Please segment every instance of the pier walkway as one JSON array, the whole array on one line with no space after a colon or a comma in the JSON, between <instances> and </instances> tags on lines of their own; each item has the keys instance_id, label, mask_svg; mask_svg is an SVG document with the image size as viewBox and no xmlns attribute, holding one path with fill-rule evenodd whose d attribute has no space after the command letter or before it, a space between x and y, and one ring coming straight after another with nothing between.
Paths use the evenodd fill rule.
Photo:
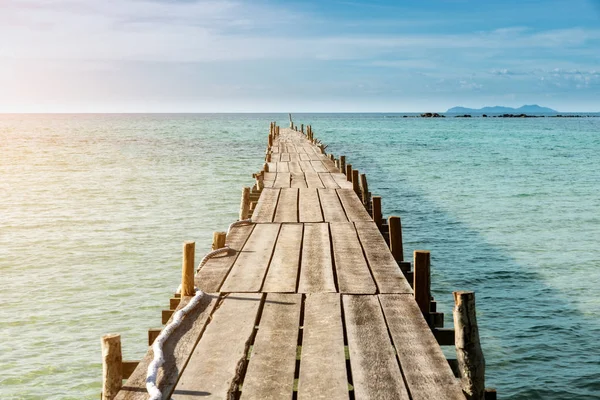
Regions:
<instances>
[{"instance_id":1,"label":"pier walkway","mask_svg":"<svg viewBox=\"0 0 600 400\"><path fill-rule=\"evenodd\" d=\"M164 350L166 362L159 372L157 383L165 399L187 400L196 399L411 399L436 400L465 398L459 381L454 375L413 293L411 273L403 269L390 250L380 219L372 217L371 195L343 172L343 162L331 160L309 135L292 129L281 129L272 125L267 162L249 196L254 201L247 211L252 222L233 227L225 238L230 251L210 259L195 275L195 285L207 294L165 343ZM128 377L115 399L146 399L146 373L154 353L151 347L145 357L123 373ZM183 308L192 297L173 298L173 309Z\"/></svg>"}]
</instances>

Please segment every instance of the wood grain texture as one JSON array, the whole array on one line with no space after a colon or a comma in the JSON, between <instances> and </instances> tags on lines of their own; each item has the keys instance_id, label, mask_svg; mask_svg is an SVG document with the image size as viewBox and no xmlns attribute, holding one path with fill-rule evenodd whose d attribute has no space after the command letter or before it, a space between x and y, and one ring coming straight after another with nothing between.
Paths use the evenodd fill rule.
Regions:
<instances>
[{"instance_id":1,"label":"wood grain texture","mask_svg":"<svg viewBox=\"0 0 600 400\"><path fill-rule=\"evenodd\" d=\"M256 223L267 223L273 221L275 211L280 193L280 189L276 188L265 188L262 192L259 199L255 209L252 215L252 221Z\"/></svg>"},{"instance_id":2,"label":"wood grain texture","mask_svg":"<svg viewBox=\"0 0 600 400\"><path fill-rule=\"evenodd\" d=\"M304 174L305 173L291 173L291 187L294 188L306 188L307 186L306 180Z\"/></svg>"},{"instance_id":3,"label":"wood grain texture","mask_svg":"<svg viewBox=\"0 0 600 400\"><path fill-rule=\"evenodd\" d=\"M307 184L308 188L324 188L324 186L318 174L314 172L305 172L305 177Z\"/></svg>"},{"instance_id":4,"label":"wood grain texture","mask_svg":"<svg viewBox=\"0 0 600 400\"><path fill-rule=\"evenodd\" d=\"M369 268L363 255L362 249L353 223L348 222L346 223L336 223L330 225L335 265L338 287L340 293L364 294L375 294L377 289L372 277Z\"/></svg>"},{"instance_id":5,"label":"wood grain texture","mask_svg":"<svg viewBox=\"0 0 600 400\"><path fill-rule=\"evenodd\" d=\"M278 173L285 172L290 172L288 162L278 162L277 165L277 171ZM282 156L283 158L283 153Z\"/></svg>"},{"instance_id":6,"label":"wood grain texture","mask_svg":"<svg viewBox=\"0 0 600 400\"><path fill-rule=\"evenodd\" d=\"M350 182L346 179L346 175L342 173L331 173L331 175L334 180L338 185L340 188L345 189L352 189L352 183Z\"/></svg>"},{"instance_id":7,"label":"wood grain texture","mask_svg":"<svg viewBox=\"0 0 600 400\"><path fill-rule=\"evenodd\" d=\"M316 161L311 161L311 163L316 173L328 172L327 168L324 165L322 161L318 160Z\"/></svg>"},{"instance_id":8,"label":"wood grain texture","mask_svg":"<svg viewBox=\"0 0 600 400\"><path fill-rule=\"evenodd\" d=\"M338 189L337 191L341 202L344 208L346 214L349 221L371 221L372 219L370 215L369 215L361 201L352 189Z\"/></svg>"},{"instance_id":9,"label":"wood grain texture","mask_svg":"<svg viewBox=\"0 0 600 400\"><path fill-rule=\"evenodd\" d=\"M334 279L329 234L329 225L325 223L312 224L307 222L304 226L304 235L298 292L303 293L336 292L336 288Z\"/></svg>"},{"instance_id":10,"label":"wood grain texture","mask_svg":"<svg viewBox=\"0 0 600 400\"><path fill-rule=\"evenodd\" d=\"M464 400L464 396L458 382L455 378L443 353L424 318L413 297L409 294L378 295L396 351L413 400L444 399Z\"/></svg>"},{"instance_id":11,"label":"wood grain texture","mask_svg":"<svg viewBox=\"0 0 600 400\"><path fill-rule=\"evenodd\" d=\"M304 189L299 189L299 222L323 222L323 217L320 202L317 189L311 188Z\"/></svg>"},{"instance_id":12,"label":"wood grain texture","mask_svg":"<svg viewBox=\"0 0 600 400\"><path fill-rule=\"evenodd\" d=\"M283 224L280 231L275 248L268 270L262 290L264 292L295 293L300 263L300 256L303 231L303 224Z\"/></svg>"},{"instance_id":13,"label":"wood grain texture","mask_svg":"<svg viewBox=\"0 0 600 400\"><path fill-rule=\"evenodd\" d=\"M280 193L274 218L274 222L298 222L298 188L283 188Z\"/></svg>"},{"instance_id":14,"label":"wood grain texture","mask_svg":"<svg viewBox=\"0 0 600 400\"><path fill-rule=\"evenodd\" d=\"M187 366L183 372L171 397L174 400L195 400L200 397L204 399L222 399L231 398L236 391L241 378L241 374L253 333L261 301L261 294L232 294L224 299L213 315L200 341L192 353Z\"/></svg>"},{"instance_id":15,"label":"wood grain texture","mask_svg":"<svg viewBox=\"0 0 600 400\"><path fill-rule=\"evenodd\" d=\"M276 188L287 188L291 187L291 174L288 172L278 172L273 187Z\"/></svg>"},{"instance_id":16,"label":"wood grain texture","mask_svg":"<svg viewBox=\"0 0 600 400\"><path fill-rule=\"evenodd\" d=\"M320 399L324 400L335 399L348 399L349 397L341 310L341 302L340 295L336 293L313 293L306 296L305 305L300 374L298 384L298 399L303 400Z\"/></svg>"},{"instance_id":17,"label":"wood grain texture","mask_svg":"<svg viewBox=\"0 0 600 400\"><path fill-rule=\"evenodd\" d=\"M354 390L356 399L399 399L408 400L409 398L389 335L385 320L376 296L359 296L343 295L343 303Z\"/></svg>"},{"instance_id":18,"label":"wood grain texture","mask_svg":"<svg viewBox=\"0 0 600 400\"><path fill-rule=\"evenodd\" d=\"M241 399L264 399L269 400L292 399L294 384L294 377L302 296L298 294L289 294L271 293L266 297L258 331L252 350L246 375L244 379Z\"/></svg>"},{"instance_id":19,"label":"wood grain texture","mask_svg":"<svg viewBox=\"0 0 600 400\"><path fill-rule=\"evenodd\" d=\"M348 221L345 213L336 191L337 190L331 189L319 189L319 196L323 213L324 219L327 222L344 222Z\"/></svg>"},{"instance_id":20,"label":"wood grain texture","mask_svg":"<svg viewBox=\"0 0 600 400\"><path fill-rule=\"evenodd\" d=\"M328 173L319 173L319 177L325 187L326 188L335 189L339 188L339 186L335 180L333 178L330 173L326 172Z\"/></svg>"}]
</instances>

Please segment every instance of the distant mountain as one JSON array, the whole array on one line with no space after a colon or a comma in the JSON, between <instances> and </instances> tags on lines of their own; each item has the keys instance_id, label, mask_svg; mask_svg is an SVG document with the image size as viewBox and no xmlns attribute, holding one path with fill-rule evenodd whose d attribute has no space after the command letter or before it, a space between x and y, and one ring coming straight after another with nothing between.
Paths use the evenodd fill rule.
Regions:
<instances>
[{"instance_id":1,"label":"distant mountain","mask_svg":"<svg viewBox=\"0 0 600 400\"><path fill-rule=\"evenodd\" d=\"M518 108L506 107L502 106L486 107L478 109L474 109L462 107L455 107L448 109L447 113L454 113L465 114L476 113L503 114L507 113L512 114L550 114L548 113L557 114L558 111L549 108L536 105L525 105Z\"/></svg>"}]
</instances>

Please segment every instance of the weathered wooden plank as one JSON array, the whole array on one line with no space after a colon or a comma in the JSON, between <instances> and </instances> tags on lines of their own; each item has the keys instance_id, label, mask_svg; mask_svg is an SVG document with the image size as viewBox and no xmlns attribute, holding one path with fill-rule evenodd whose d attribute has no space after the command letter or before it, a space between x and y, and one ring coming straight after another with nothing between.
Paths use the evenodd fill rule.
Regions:
<instances>
[{"instance_id":1,"label":"weathered wooden plank","mask_svg":"<svg viewBox=\"0 0 600 400\"><path fill-rule=\"evenodd\" d=\"M290 160L290 154L286 152L287 153L281 153L280 161L283 162L289 162ZM286 151L289 151L287 147L286 145Z\"/></svg>"},{"instance_id":2,"label":"weathered wooden plank","mask_svg":"<svg viewBox=\"0 0 600 400\"><path fill-rule=\"evenodd\" d=\"M324 186L318 174L314 172L305 172L305 178L307 183L307 187L310 188L324 188Z\"/></svg>"},{"instance_id":3,"label":"weathered wooden plank","mask_svg":"<svg viewBox=\"0 0 600 400\"><path fill-rule=\"evenodd\" d=\"M246 375L244 379L241 399L269 399L273 400L286 399L292 399L294 384L294 377L302 297L300 294L289 294L271 293L266 297L258 331L252 350Z\"/></svg>"},{"instance_id":4,"label":"weathered wooden plank","mask_svg":"<svg viewBox=\"0 0 600 400\"><path fill-rule=\"evenodd\" d=\"M293 148L297 151L293 153L290 153L290 162L296 162L300 161L299 155L296 147Z\"/></svg>"},{"instance_id":5,"label":"weathered wooden plank","mask_svg":"<svg viewBox=\"0 0 600 400\"><path fill-rule=\"evenodd\" d=\"M377 226L373 221L357 221L355 226L368 263L380 293L413 293L412 288L399 267L390 251Z\"/></svg>"},{"instance_id":6,"label":"weathered wooden plank","mask_svg":"<svg viewBox=\"0 0 600 400\"><path fill-rule=\"evenodd\" d=\"M275 153L271 154L271 162L275 162L275 163L279 162L281 157L281 153Z\"/></svg>"},{"instance_id":7,"label":"weathered wooden plank","mask_svg":"<svg viewBox=\"0 0 600 400\"><path fill-rule=\"evenodd\" d=\"M219 292L220 288L243 247L254 228L254 224L250 224L233 227L227 236L226 241L226 245L230 248L229 252L218 255L209 259L195 276L195 286L207 293L215 293Z\"/></svg>"},{"instance_id":8,"label":"weathered wooden plank","mask_svg":"<svg viewBox=\"0 0 600 400\"><path fill-rule=\"evenodd\" d=\"M300 255L303 232L303 224L283 224L280 231L275 248L268 270L262 290L264 292L294 293L296 288L300 263Z\"/></svg>"},{"instance_id":9,"label":"weathered wooden plank","mask_svg":"<svg viewBox=\"0 0 600 400\"><path fill-rule=\"evenodd\" d=\"M439 399L464 399L461 387L455 379L446 359L424 318L412 295L408 294L390 294L388 295L379 295L379 300L383 309L387 323L412 399L416 400Z\"/></svg>"},{"instance_id":10,"label":"weathered wooden plank","mask_svg":"<svg viewBox=\"0 0 600 400\"><path fill-rule=\"evenodd\" d=\"M272 222L280 193L280 189L276 188L267 188L265 187L262 192L259 199L255 209L252 215L252 221L256 223L261 223Z\"/></svg>"},{"instance_id":11,"label":"weathered wooden plank","mask_svg":"<svg viewBox=\"0 0 600 400\"><path fill-rule=\"evenodd\" d=\"M346 223L336 223L330 225L335 265L339 291L341 293L364 294L375 294L377 289L365 260L362 250L354 225L350 222Z\"/></svg>"},{"instance_id":12,"label":"weathered wooden plank","mask_svg":"<svg viewBox=\"0 0 600 400\"><path fill-rule=\"evenodd\" d=\"M321 207L323 211L324 219L327 222L343 222L348 221L346 215L338 197L336 190L332 189L319 189L319 196L321 204Z\"/></svg>"},{"instance_id":13,"label":"weathered wooden plank","mask_svg":"<svg viewBox=\"0 0 600 400\"><path fill-rule=\"evenodd\" d=\"M349 221L372 221L371 216L369 215L361 201L353 190L349 189L338 189L337 191L340 199L345 211Z\"/></svg>"},{"instance_id":14,"label":"weathered wooden plank","mask_svg":"<svg viewBox=\"0 0 600 400\"><path fill-rule=\"evenodd\" d=\"M273 251L280 227L280 224L257 224L233 266L230 273L222 287L220 292L258 292L262 286L264 277Z\"/></svg>"},{"instance_id":15,"label":"weathered wooden plank","mask_svg":"<svg viewBox=\"0 0 600 400\"><path fill-rule=\"evenodd\" d=\"M336 292L336 288L334 280L329 231L329 224L321 223L317 224L309 223L305 223L304 229L300 275L298 290L299 293Z\"/></svg>"},{"instance_id":16,"label":"weathered wooden plank","mask_svg":"<svg viewBox=\"0 0 600 400\"><path fill-rule=\"evenodd\" d=\"M334 180L339 186L340 188L345 189L352 189L353 187L352 182L347 181L346 175L338 172L339 173L331 173L331 175Z\"/></svg>"},{"instance_id":17,"label":"weathered wooden plank","mask_svg":"<svg viewBox=\"0 0 600 400\"><path fill-rule=\"evenodd\" d=\"M288 164L289 168L289 171L292 173L303 173L303 171L301 167L300 166L299 161L293 161ZM297 157L297 154L296 155Z\"/></svg>"},{"instance_id":18,"label":"weathered wooden plank","mask_svg":"<svg viewBox=\"0 0 600 400\"><path fill-rule=\"evenodd\" d=\"M323 163L324 162L318 161L311 161L311 165L312 165L314 169L317 173L328 172L326 168Z\"/></svg>"},{"instance_id":19,"label":"weathered wooden plank","mask_svg":"<svg viewBox=\"0 0 600 400\"><path fill-rule=\"evenodd\" d=\"M323 159L322 162L326 169L331 173L338 173L340 169L336 168L335 164L332 160L328 159Z\"/></svg>"},{"instance_id":20,"label":"weathered wooden plank","mask_svg":"<svg viewBox=\"0 0 600 400\"><path fill-rule=\"evenodd\" d=\"M300 189L299 194L299 222L323 222L323 217L320 202L317 189L311 188L305 189Z\"/></svg>"},{"instance_id":21,"label":"weathered wooden plank","mask_svg":"<svg viewBox=\"0 0 600 400\"><path fill-rule=\"evenodd\" d=\"M325 400L334 399L345 399L349 398L341 310L340 294L334 293L314 293L307 295L305 302L303 334L300 374L298 384L298 399L303 400L321 399Z\"/></svg>"},{"instance_id":22,"label":"weathered wooden plank","mask_svg":"<svg viewBox=\"0 0 600 400\"><path fill-rule=\"evenodd\" d=\"M291 173L291 187L294 188L305 188L308 186L307 185L304 173Z\"/></svg>"},{"instance_id":23,"label":"weathered wooden plank","mask_svg":"<svg viewBox=\"0 0 600 400\"><path fill-rule=\"evenodd\" d=\"M164 343L163 350L165 357L165 362L158 374L156 382L165 399L169 397L189 359L196 344L204 331L210 316L217 303L218 296L206 294L201 300L198 306L193 309L184 319L182 323L169 337ZM152 362L154 355L151 346L144 357L140 362L114 399L121 400L146 400L148 396L146 390L146 379L148 366ZM192 297L183 297L177 309L185 307Z\"/></svg>"},{"instance_id":24,"label":"weathered wooden plank","mask_svg":"<svg viewBox=\"0 0 600 400\"><path fill-rule=\"evenodd\" d=\"M254 331L262 295L258 294L232 294L225 298L220 306L213 314L212 319L203 336L191 355L188 365L183 372L175 390L171 397L163 396L164 399L183 400L195 400L200 397L208 399L221 399L230 398L236 392L241 379L240 374L243 368Z\"/></svg>"},{"instance_id":25,"label":"weathered wooden plank","mask_svg":"<svg viewBox=\"0 0 600 400\"><path fill-rule=\"evenodd\" d=\"M278 172L277 175L275 182L273 186L276 188L289 188L291 185L291 174L288 172Z\"/></svg>"},{"instance_id":26,"label":"weathered wooden plank","mask_svg":"<svg viewBox=\"0 0 600 400\"><path fill-rule=\"evenodd\" d=\"M302 160L298 162L303 172L308 173L315 173L315 170L310 161L304 161Z\"/></svg>"},{"instance_id":27,"label":"weathered wooden plank","mask_svg":"<svg viewBox=\"0 0 600 400\"><path fill-rule=\"evenodd\" d=\"M319 173L319 177L321 180L325 188L331 189L335 189L339 188L339 186L335 180L332 177L330 173Z\"/></svg>"},{"instance_id":28,"label":"weathered wooden plank","mask_svg":"<svg viewBox=\"0 0 600 400\"><path fill-rule=\"evenodd\" d=\"M287 162L278 162L277 165L277 171L278 173L285 172L290 172L289 167L289 163Z\"/></svg>"},{"instance_id":29,"label":"weathered wooden plank","mask_svg":"<svg viewBox=\"0 0 600 400\"><path fill-rule=\"evenodd\" d=\"M403 399L408 400L409 398L388 332L385 320L376 296L359 296L343 295L343 303L354 390L356 399Z\"/></svg>"},{"instance_id":30,"label":"weathered wooden plank","mask_svg":"<svg viewBox=\"0 0 600 400\"><path fill-rule=\"evenodd\" d=\"M300 161L310 161L310 157L307 152L303 153L300 153Z\"/></svg>"},{"instance_id":31,"label":"weathered wooden plank","mask_svg":"<svg viewBox=\"0 0 600 400\"><path fill-rule=\"evenodd\" d=\"M272 161L267 163L269 171L269 172L274 173L278 172L277 171L277 164L279 163L275 162Z\"/></svg>"},{"instance_id":32,"label":"weathered wooden plank","mask_svg":"<svg viewBox=\"0 0 600 400\"><path fill-rule=\"evenodd\" d=\"M309 157L311 161L319 161L323 159L322 154L318 153L320 154L315 153L311 153L310 152ZM319 172L324 172L322 171L316 171Z\"/></svg>"},{"instance_id":33,"label":"weathered wooden plank","mask_svg":"<svg viewBox=\"0 0 600 400\"><path fill-rule=\"evenodd\" d=\"M278 201L274 219L274 222L298 222L298 188L285 188L281 189L279 199Z\"/></svg>"}]
</instances>

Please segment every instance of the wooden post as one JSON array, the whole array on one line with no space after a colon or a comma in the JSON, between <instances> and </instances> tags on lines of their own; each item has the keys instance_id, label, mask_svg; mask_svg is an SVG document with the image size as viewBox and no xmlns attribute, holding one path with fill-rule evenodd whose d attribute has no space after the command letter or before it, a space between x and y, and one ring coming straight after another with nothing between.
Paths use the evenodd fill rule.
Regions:
<instances>
[{"instance_id":1,"label":"wooden post","mask_svg":"<svg viewBox=\"0 0 600 400\"><path fill-rule=\"evenodd\" d=\"M400 262L404 261L403 254L403 245L402 234L401 221L400 217L396 216L390 216L388 219L389 233L390 245L390 249L396 261Z\"/></svg>"},{"instance_id":2,"label":"wooden post","mask_svg":"<svg viewBox=\"0 0 600 400\"><path fill-rule=\"evenodd\" d=\"M453 312L454 317L455 337L455 344L459 368L461 375L461 383L463 391L468 400L483 400L485 395L485 362L480 343L476 317L475 298L474 292L466 291L453 292L455 304Z\"/></svg>"},{"instance_id":3,"label":"wooden post","mask_svg":"<svg viewBox=\"0 0 600 400\"><path fill-rule=\"evenodd\" d=\"M249 211L250 205L250 188L248 187L244 187L242 193L241 203L240 208L239 220L244 220L248 218Z\"/></svg>"},{"instance_id":4,"label":"wooden post","mask_svg":"<svg viewBox=\"0 0 600 400\"><path fill-rule=\"evenodd\" d=\"M346 173L347 181L352 182L352 164L347 164L346 167Z\"/></svg>"},{"instance_id":5,"label":"wooden post","mask_svg":"<svg viewBox=\"0 0 600 400\"><path fill-rule=\"evenodd\" d=\"M273 136L271 135L269 135L268 140L268 146L270 149L273 145Z\"/></svg>"},{"instance_id":6,"label":"wooden post","mask_svg":"<svg viewBox=\"0 0 600 400\"><path fill-rule=\"evenodd\" d=\"M427 316L430 311L430 303L431 299L430 294L430 252L423 250L414 250L414 260L413 287L415 300L424 315Z\"/></svg>"},{"instance_id":7,"label":"wooden post","mask_svg":"<svg viewBox=\"0 0 600 400\"><path fill-rule=\"evenodd\" d=\"M362 192L362 201L365 207L367 207L369 202L369 195L366 174L361 174L360 177L360 184Z\"/></svg>"},{"instance_id":8,"label":"wooden post","mask_svg":"<svg viewBox=\"0 0 600 400\"><path fill-rule=\"evenodd\" d=\"M378 227L379 228L381 228L382 220L381 200L381 196L373 196L372 199L372 204L373 206L372 211L373 215L372 216L374 221Z\"/></svg>"},{"instance_id":9,"label":"wooden post","mask_svg":"<svg viewBox=\"0 0 600 400\"><path fill-rule=\"evenodd\" d=\"M357 170L353 170L352 173L352 179L353 189L358 196L360 194L359 175L359 171Z\"/></svg>"},{"instance_id":10,"label":"wooden post","mask_svg":"<svg viewBox=\"0 0 600 400\"><path fill-rule=\"evenodd\" d=\"M264 187L264 171L259 172L261 173L256 174L256 186L259 191L262 191Z\"/></svg>"},{"instance_id":11,"label":"wooden post","mask_svg":"<svg viewBox=\"0 0 600 400\"><path fill-rule=\"evenodd\" d=\"M183 247L182 277L181 288L181 296L195 296L194 273L194 266L195 246L195 242L184 242Z\"/></svg>"},{"instance_id":12,"label":"wooden post","mask_svg":"<svg viewBox=\"0 0 600 400\"><path fill-rule=\"evenodd\" d=\"M213 232L213 237L212 250L216 250L225 247L226 239L226 232Z\"/></svg>"},{"instance_id":13,"label":"wooden post","mask_svg":"<svg viewBox=\"0 0 600 400\"><path fill-rule=\"evenodd\" d=\"M272 159L271 152L268 152L266 156L266 160L267 162L271 162L271 157Z\"/></svg>"},{"instance_id":14,"label":"wooden post","mask_svg":"<svg viewBox=\"0 0 600 400\"><path fill-rule=\"evenodd\" d=\"M269 166L266 162L263 166L263 171L265 172L269 172Z\"/></svg>"},{"instance_id":15,"label":"wooden post","mask_svg":"<svg viewBox=\"0 0 600 400\"><path fill-rule=\"evenodd\" d=\"M102 400L111 400L115 398L122 386L123 373L122 366L121 336L117 334L108 334L101 337L102 358L103 372L102 395Z\"/></svg>"},{"instance_id":16,"label":"wooden post","mask_svg":"<svg viewBox=\"0 0 600 400\"><path fill-rule=\"evenodd\" d=\"M345 155L341 155L339 159L340 165L339 164L339 169L341 173L346 173L346 157Z\"/></svg>"},{"instance_id":17,"label":"wooden post","mask_svg":"<svg viewBox=\"0 0 600 400\"><path fill-rule=\"evenodd\" d=\"M304 134L304 124L301 124L301 133Z\"/></svg>"}]
</instances>

